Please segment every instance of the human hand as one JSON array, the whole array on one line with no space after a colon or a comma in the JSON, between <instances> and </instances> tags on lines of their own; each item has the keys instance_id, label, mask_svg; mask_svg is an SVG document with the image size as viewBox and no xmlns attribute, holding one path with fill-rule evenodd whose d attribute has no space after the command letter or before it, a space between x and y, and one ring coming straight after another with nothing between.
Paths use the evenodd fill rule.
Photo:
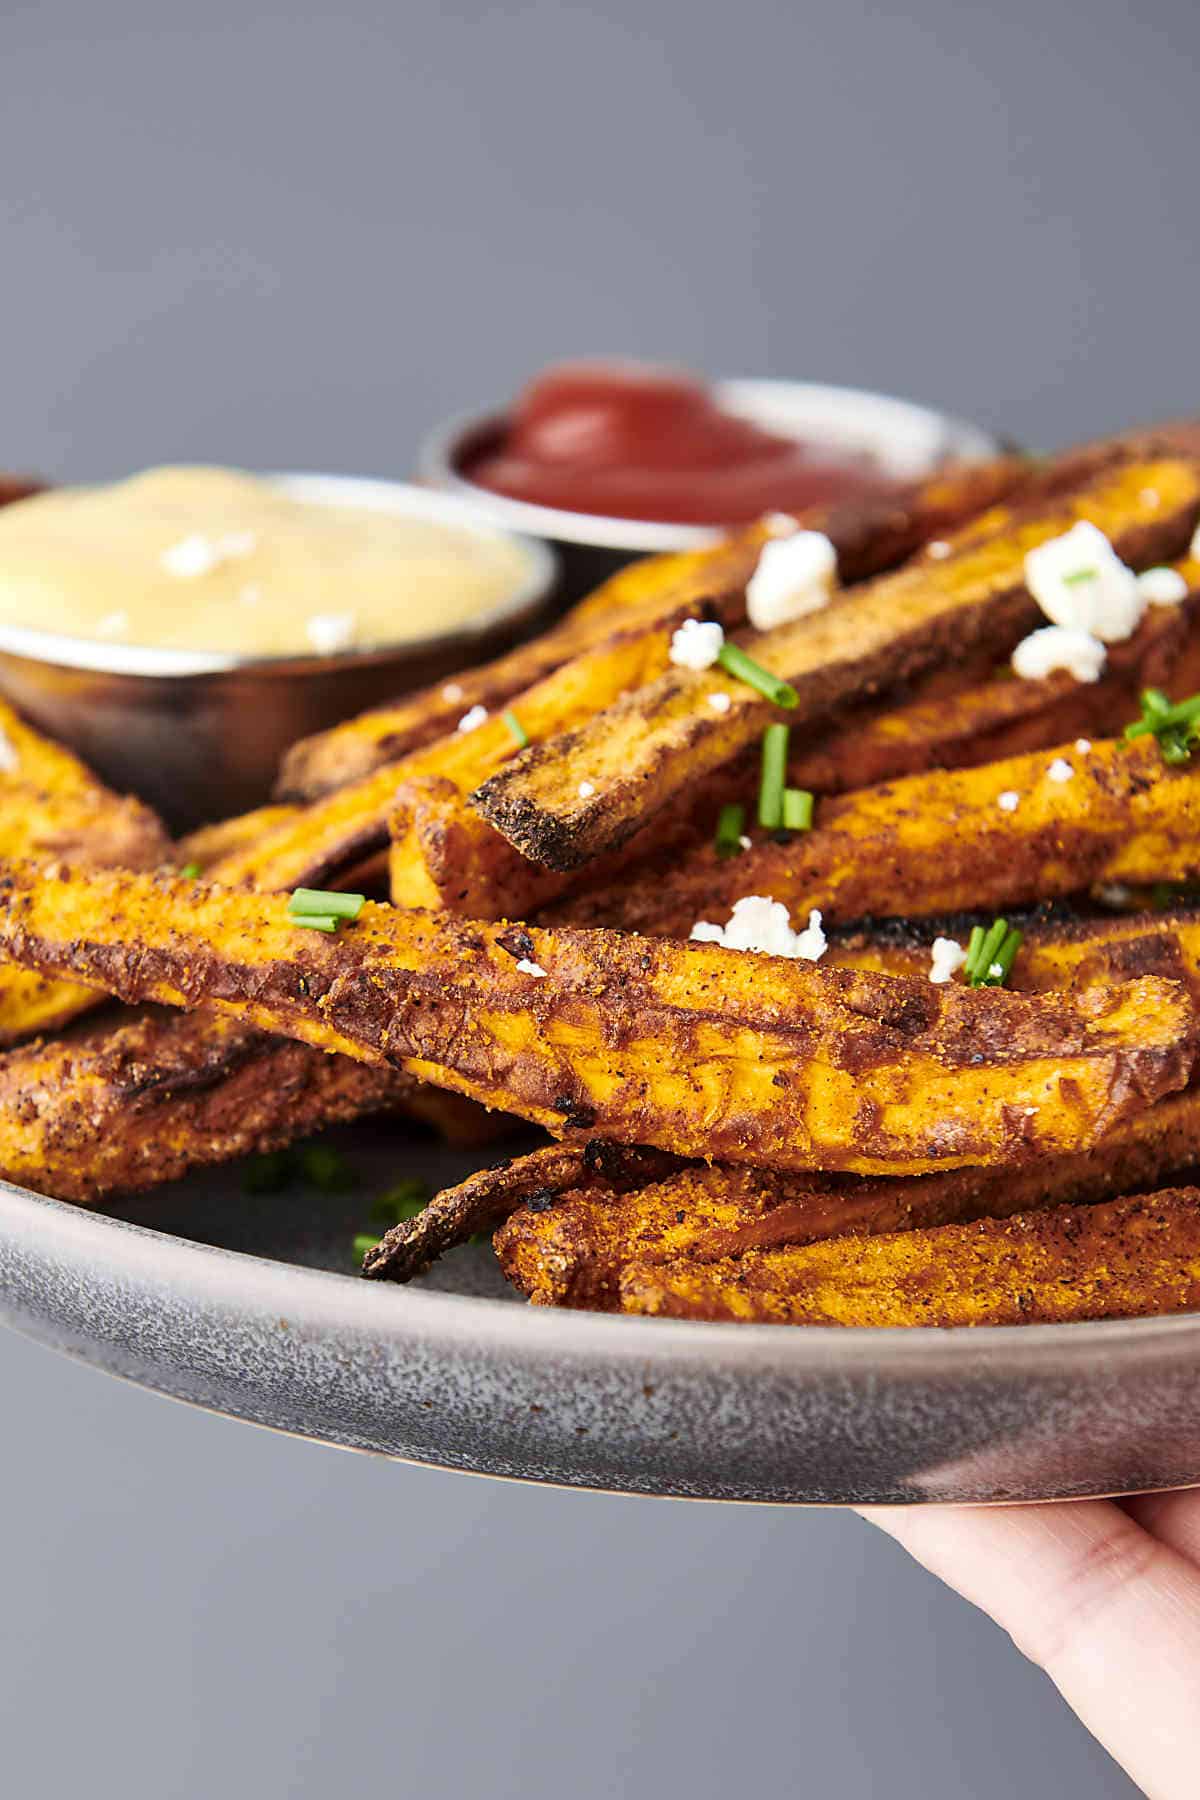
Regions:
<instances>
[{"instance_id":1,"label":"human hand","mask_svg":"<svg viewBox=\"0 0 1200 1800\"><path fill-rule=\"evenodd\" d=\"M1200 1493L1199 1489L1136 1497L1116 1502L1097 1501L975 1508L927 1506L863 1509L863 1515L902 1543L916 1558L1007 1630L1020 1650L1045 1670L1075 1713L1152 1800L1193 1800L1200 1788Z\"/></svg>"}]
</instances>

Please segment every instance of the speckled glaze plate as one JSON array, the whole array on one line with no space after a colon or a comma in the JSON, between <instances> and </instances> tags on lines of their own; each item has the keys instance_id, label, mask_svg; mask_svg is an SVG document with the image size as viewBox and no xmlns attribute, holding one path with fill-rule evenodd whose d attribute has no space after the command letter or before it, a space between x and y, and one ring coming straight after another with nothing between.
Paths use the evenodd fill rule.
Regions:
<instances>
[{"instance_id":1,"label":"speckled glaze plate","mask_svg":"<svg viewBox=\"0 0 1200 1800\"><path fill-rule=\"evenodd\" d=\"M116 1212L98 1215L0 1183L0 1318L32 1338L161 1393L288 1432L408 1460L506 1477L647 1494L748 1501L833 1504L1027 1500L1140 1490L1200 1483L1200 1314L1157 1320L965 1331L793 1329L637 1319L530 1308L507 1292L486 1246L455 1251L426 1282L404 1289L357 1280L351 1248L374 1187L415 1172L441 1185L481 1162L373 1124L338 1135L364 1179L357 1193L336 1197L303 1190L247 1198L236 1168L200 1174Z\"/></svg>"}]
</instances>

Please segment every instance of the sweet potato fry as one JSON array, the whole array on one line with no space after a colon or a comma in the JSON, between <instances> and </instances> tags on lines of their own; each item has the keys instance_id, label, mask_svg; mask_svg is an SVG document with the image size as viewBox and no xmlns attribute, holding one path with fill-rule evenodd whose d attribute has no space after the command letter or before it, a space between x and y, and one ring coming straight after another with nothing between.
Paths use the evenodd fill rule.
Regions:
<instances>
[{"instance_id":1,"label":"sweet potato fry","mask_svg":"<svg viewBox=\"0 0 1200 1800\"><path fill-rule=\"evenodd\" d=\"M885 1327L914 1326L1012 1325L1176 1313L1200 1306L1200 1190L1189 1186L1077 1208L1066 1208L871 1238L845 1237L800 1248L747 1252L739 1259L715 1263L629 1264L620 1277L620 1310L662 1316L768 1323Z\"/></svg>"},{"instance_id":2,"label":"sweet potato fry","mask_svg":"<svg viewBox=\"0 0 1200 1800\"><path fill-rule=\"evenodd\" d=\"M149 1015L18 1048L0 1058L0 1177L59 1199L92 1204L116 1192L136 1192L176 1178L192 1166L223 1161L256 1150L269 1150L341 1119L417 1097L417 1085L402 1073L326 1056L289 1040L270 1037L237 1021L197 1013L180 1016Z\"/></svg>"},{"instance_id":3,"label":"sweet potato fry","mask_svg":"<svg viewBox=\"0 0 1200 1800\"><path fill-rule=\"evenodd\" d=\"M205 1004L321 1048L394 1065L544 1126L562 1137L597 1136L732 1162L892 1173L1025 1161L1086 1146L1126 1116L1187 1083L1196 1051L1196 1023L1185 991L1153 978L1069 995L1030 996L904 981L598 932L557 934L365 905L353 928L327 937L292 925L283 899L195 886L177 878L9 866L0 878L0 948L12 961L100 985L132 1004L151 999L189 1008Z\"/></svg>"},{"instance_id":4,"label":"sweet potato fry","mask_svg":"<svg viewBox=\"0 0 1200 1800\"><path fill-rule=\"evenodd\" d=\"M517 1158L503 1160L438 1194L416 1217L394 1226L364 1259L363 1274L370 1278L405 1282L420 1274L447 1250L496 1225L520 1205L537 1209L567 1186L587 1180L593 1193L610 1197L650 1181L678 1166L677 1160L660 1151L593 1140L583 1145L554 1144Z\"/></svg>"},{"instance_id":5,"label":"sweet potato fry","mask_svg":"<svg viewBox=\"0 0 1200 1800\"><path fill-rule=\"evenodd\" d=\"M286 799L314 799L453 732L459 718L477 704L495 711L563 664L622 632L661 631L666 620L706 604L732 625L745 621L744 590L767 530L757 524L709 550L647 559L617 573L554 628L491 663L296 744L283 761L278 791ZM885 500L847 503L818 512L804 522L828 532L837 545L845 580L858 580L897 564L930 538L983 510L1032 477L1029 466L1017 457L1003 457L987 463L952 467Z\"/></svg>"},{"instance_id":6,"label":"sweet potato fry","mask_svg":"<svg viewBox=\"0 0 1200 1800\"><path fill-rule=\"evenodd\" d=\"M992 532L965 539L940 561L920 556L900 571L852 589L828 608L768 634L738 638L761 665L796 688L798 701L790 723L804 727L883 688L898 686L931 668L972 658L981 648L1002 655L1039 617L1022 584L1025 553L1084 518L1098 525L1135 567L1182 553L1200 511L1200 469L1187 461L1132 463L1095 481L1074 496L994 519ZM580 727L528 748L480 787L473 800L480 812L528 858L557 870L570 870L620 846L647 820L759 737L765 724L782 715L756 692L719 670L673 670L648 686L629 694ZM729 710L719 713L708 703L713 692L726 695Z\"/></svg>"},{"instance_id":7,"label":"sweet potato fry","mask_svg":"<svg viewBox=\"0 0 1200 1800\"><path fill-rule=\"evenodd\" d=\"M1126 1120L1091 1150L1015 1170L963 1169L911 1178L870 1179L692 1165L651 1184L633 1186L621 1196L598 1192L584 1170L565 1171L552 1203L534 1212L514 1193L507 1221L496 1233L495 1247L506 1276L535 1303L608 1310L618 1306L621 1272L625 1266L687 1259L698 1264L738 1256L747 1250L798 1246L831 1238L922 1229L1068 1204L1092 1203L1150 1186L1200 1167L1200 1092L1194 1087Z\"/></svg>"},{"instance_id":8,"label":"sweet potato fry","mask_svg":"<svg viewBox=\"0 0 1200 1800\"><path fill-rule=\"evenodd\" d=\"M171 843L162 825L149 809L132 798L121 798L101 784L77 757L31 728L16 711L0 700L0 855L25 859L68 857L77 864L153 867L171 857ZM48 979L36 972L9 968L0 971L0 1045L15 1042L36 1032L55 1029L97 1004L100 995L78 984Z\"/></svg>"},{"instance_id":9,"label":"sweet potato fry","mask_svg":"<svg viewBox=\"0 0 1200 1800\"><path fill-rule=\"evenodd\" d=\"M724 924L737 897L754 894L779 900L800 920L816 907L828 923L874 916L914 917L1035 904L1104 882L1184 881L1200 874L1200 770L1168 768L1153 738L1097 741L1084 752L1072 744L967 770L927 772L826 801L818 807L816 829L779 843L767 841L736 857L721 857L709 841L672 872L655 867L641 879L596 889L557 905L554 920L575 925L598 924L660 936L687 937L698 919Z\"/></svg>"}]
</instances>

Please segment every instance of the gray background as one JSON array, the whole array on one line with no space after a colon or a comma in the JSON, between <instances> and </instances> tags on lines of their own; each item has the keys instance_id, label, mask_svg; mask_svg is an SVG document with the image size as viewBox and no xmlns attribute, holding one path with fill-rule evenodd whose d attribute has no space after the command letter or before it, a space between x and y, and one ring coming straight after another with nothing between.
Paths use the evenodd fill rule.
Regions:
<instances>
[{"instance_id":1,"label":"gray background","mask_svg":"<svg viewBox=\"0 0 1200 1800\"><path fill-rule=\"evenodd\" d=\"M1190 1L912 0L911 6L640 3L345 4L323 13L237 0L0 5L0 460L78 479L177 457L397 474L425 423L495 396L548 357L625 349L721 371L840 378L940 401L1043 444L1194 404L1197 55L1200 13ZM6 1793L167 1800L392 1792L425 1796L716 1795L735 1789L892 1800L1129 1794L1124 1781L1002 1636L851 1518L574 1496L398 1468L270 1437L130 1391L7 1336L1 1340L0 1745Z\"/></svg>"}]
</instances>

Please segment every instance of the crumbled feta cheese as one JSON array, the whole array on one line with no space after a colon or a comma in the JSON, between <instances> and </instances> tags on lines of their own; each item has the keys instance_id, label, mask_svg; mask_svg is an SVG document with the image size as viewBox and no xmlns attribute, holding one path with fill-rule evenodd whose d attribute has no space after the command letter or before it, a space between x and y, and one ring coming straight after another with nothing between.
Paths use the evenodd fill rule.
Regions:
<instances>
[{"instance_id":1,"label":"crumbled feta cheese","mask_svg":"<svg viewBox=\"0 0 1200 1800\"><path fill-rule=\"evenodd\" d=\"M124 635L128 631L130 624L129 615L124 611L116 611L103 616L98 620L95 628L97 637L116 637Z\"/></svg>"},{"instance_id":2,"label":"crumbled feta cheese","mask_svg":"<svg viewBox=\"0 0 1200 1800\"><path fill-rule=\"evenodd\" d=\"M931 559L942 560L950 556L952 547L949 543L941 540L933 540L927 546L927 554Z\"/></svg>"},{"instance_id":3,"label":"crumbled feta cheese","mask_svg":"<svg viewBox=\"0 0 1200 1800\"><path fill-rule=\"evenodd\" d=\"M460 683L452 681L445 684L442 689L442 697L449 704L454 704L461 701L464 696L464 690Z\"/></svg>"},{"instance_id":4,"label":"crumbled feta cheese","mask_svg":"<svg viewBox=\"0 0 1200 1800\"><path fill-rule=\"evenodd\" d=\"M578 783L578 797L582 799L587 799L593 796L596 790L594 784L589 781L585 780Z\"/></svg>"},{"instance_id":5,"label":"crumbled feta cheese","mask_svg":"<svg viewBox=\"0 0 1200 1800\"><path fill-rule=\"evenodd\" d=\"M515 966L517 971L538 979L547 978L547 971L539 964L527 958L522 958L516 962Z\"/></svg>"},{"instance_id":6,"label":"crumbled feta cheese","mask_svg":"<svg viewBox=\"0 0 1200 1800\"><path fill-rule=\"evenodd\" d=\"M990 980L1002 982L1006 973L1002 964L994 961L989 965L988 972L988 976Z\"/></svg>"},{"instance_id":7,"label":"crumbled feta cheese","mask_svg":"<svg viewBox=\"0 0 1200 1800\"><path fill-rule=\"evenodd\" d=\"M1095 890L1096 897L1103 903L1114 908L1120 908L1127 905L1132 897L1132 891L1127 885L1120 883L1098 884Z\"/></svg>"},{"instance_id":8,"label":"crumbled feta cheese","mask_svg":"<svg viewBox=\"0 0 1200 1800\"><path fill-rule=\"evenodd\" d=\"M1015 812L1020 802L1020 794L1014 790L1005 790L997 796L997 805L1001 810L1010 813Z\"/></svg>"},{"instance_id":9,"label":"crumbled feta cheese","mask_svg":"<svg viewBox=\"0 0 1200 1800\"><path fill-rule=\"evenodd\" d=\"M1062 758L1056 758L1050 764L1047 771L1048 778L1057 783L1065 783L1074 778L1075 772L1071 764Z\"/></svg>"},{"instance_id":10,"label":"crumbled feta cheese","mask_svg":"<svg viewBox=\"0 0 1200 1800\"><path fill-rule=\"evenodd\" d=\"M798 531L785 538L773 539L763 546L746 591L748 619L755 630L764 631L822 609L829 603L836 581L836 550L830 539L820 532Z\"/></svg>"},{"instance_id":11,"label":"crumbled feta cheese","mask_svg":"<svg viewBox=\"0 0 1200 1800\"><path fill-rule=\"evenodd\" d=\"M1083 631L1057 626L1050 626L1034 631L1018 644L1011 657L1011 666L1018 677L1031 680L1043 679L1057 670L1065 670L1081 682L1097 682L1105 664L1107 655L1103 642Z\"/></svg>"},{"instance_id":12,"label":"crumbled feta cheese","mask_svg":"<svg viewBox=\"0 0 1200 1800\"><path fill-rule=\"evenodd\" d=\"M1053 624L1109 643L1128 639L1140 621L1146 604L1134 572L1121 561L1106 535L1088 521L1080 521L1063 534L1040 545L1026 554L1024 566L1026 586L1044 614Z\"/></svg>"},{"instance_id":13,"label":"crumbled feta cheese","mask_svg":"<svg viewBox=\"0 0 1200 1800\"><path fill-rule=\"evenodd\" d=\"M1163 566L1146 570L1137 578L1139 590L1144 600L1151 606L1166 606L1177 605L1186 599L1189 591L1187 582L1179 570Z\"/></svg>"},{"instance_id":14,"label":"crumbled feta cheese","mask_svg":"<svg viewBox=\"0 0 1200 1800\"><path fill-rule=\"evenodd\" d=\"M779 511L773 511L763 517L762 524L770 537L781 537L789 535L799 530L800 522L795 516Z\"/></svg>"},{"instance_id":15,"label":"crumbled feta cheese","mask_svg":"<svg viewBox=\"0 0 1200 1800\"><path fill-rule=\"evenodd\" d=\"M18 768L20 759L17 751L7 734L0 728L0 771L11 772Z\"/></svg>"},{"instance_id":16,"label":"crumbled feta cheese","mask_svg":"<svg viewBox=\"0 0 1200 1800\"><path fill-rule=\"evenodd\" d=\"M692 941L718 944L728 949L813 961L818 961L827 948L820 910L810 911L807 929L798 933L792 930L787 909L782 903L760 896L744 896L734 904L730 918L725 928L708 921L697 921L690 934Z\"/></svg>"},{"instance_id":17,"label":"crumbled feta cheese","mask_svg":"<svg viewBox=\"0 0 1200 1800\"><path fill-rule=\"evenodd\" d=\"M1091 740L1081 737L1075 740L1074 748L1080 755L1086 755L1090 753L1092 748Z\"/></svg>"},{"instance_id":18,"label":"crumbled feta cheese","mask_svg":"<svg viewBox=\"0 0 1200 1800\"><path fill-rule=\"evenodd\" d=\"M931 966L928 979L935 984L946 984L966 962L966 950L955 940L944 937L936 937L931 947Z\"/></svg>"},{"instance_id":19,"label":"crumbled feta cheese","mask_svg":"<svg viewBox=\"0 0 1200 1800\"><path fill-rule=\"evenodd\" d=\"M471 732L481 726L488 718L488 709L478 704L469 709L458 722L457 731L461 733Z\"/></svg>"},{"instance_id":20,"label":"crumbled feta cheese","mask_svg":"<svg viewBox=\"0 0 1200 1800\"><path fill-rule=\"evenodd\" d=\"M306 620L305 629L306 635L318 654L331 655L347 648L354 642L357 628L356 616L352 613L313 614Z\"/></svg>"},{"instance_id":21,"label":"crumbled feta cheese","mask_svg":"<svg viewBox=\"0 0 1200 1800\"><path fill-rule=\"evenodd\" d=\"M749 850L752 846L752 839L747 835L743 834L738 837L739 847L744 851Z\"/></svg>"},{"instance_id":22,"label":"crumbled feta cheese","mask_svg":"<svg viewBox=\"0 0 1200 1800\"><path fill-rule=\"evenodd\" d=\"M1142 503L1152 508L1156 508L1161 505L1161 497L1157 489L1146 487L1140 491L1139 498Z\"/></svg>"},{"instance_id":23,"label":"crumbled feta cheese","mask_svg":"<svg viewBox=\"0 0 1200 1800\"><path fill-rule=\"evenodd\" d=\"M723 714L729 712L731 705L731 698L729 694L723 691L715 691L708 694L707 699L709 705L716 713Z\"/></svg>"},{"instance_id":24,"label":"crumbled feta cheese","mask_svg":"<svg viewBox=\"0 0 1200 1800\"><path fill-rule=\"evenodd\" d=\"M670 662L675 665L698 671L711 667L717 660L724 643L724 630L718 622L687 619L673 633L669 655Z\"/></svg>"},{"instance_id":25,"label":"crumbled feta cheese","mask_svg":"<svg viewBox=\"0 0 1200 1800\"><path fill-rule=\"evenodd\" d=\"M256 543L255 534L247 531L227 534L215 540L198 533L191 534L163 551L160 558L161 566L174 577L186 579L199 577L209 573L225 561L253 553Z\"/></svg>"}]
</instances>

